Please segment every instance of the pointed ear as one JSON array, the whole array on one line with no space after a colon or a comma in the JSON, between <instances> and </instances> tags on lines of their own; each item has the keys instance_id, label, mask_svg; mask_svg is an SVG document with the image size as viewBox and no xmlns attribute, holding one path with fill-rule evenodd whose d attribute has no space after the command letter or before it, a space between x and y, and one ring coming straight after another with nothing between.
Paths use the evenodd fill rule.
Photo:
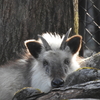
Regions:
<instances>
[{"instance_id":1,"label":"pointed ear","mask_svg":"<svg viewBox=\"0 0 100 100\"><path fill-rule=\"evenodd\" d=\"M80 35L76 35L74 36L73 36L67 40L67 45L69 46L72 53L73 54L74 54L79 51L80 51L82 43L82 37Z\"/></svg>"},{"instance_id":2,"label":"pointed ear","mask_svg":"<svg viewBox=\"0 0 100 100\"><path fill-rule=\"evenodd\" d=\"M35 40L26 40L25 42L25 46L26 46L30 53L34 58L38 58L39 55L41 51L42 47L40 43Z\"/></svg>"}]
</instances>

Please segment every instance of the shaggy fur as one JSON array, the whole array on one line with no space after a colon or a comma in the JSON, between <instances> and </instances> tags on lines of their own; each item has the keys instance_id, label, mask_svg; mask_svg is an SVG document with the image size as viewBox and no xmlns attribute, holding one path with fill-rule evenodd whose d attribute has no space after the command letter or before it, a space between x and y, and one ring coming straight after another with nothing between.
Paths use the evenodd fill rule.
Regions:
<instances>
[{"instance_id":1,"label":"shaggy fur","mask_svg":"<svg viewBox=\"0 0 100 100\"><path fill-rule=\"evenodd\" d=\"M80 66L77 62L76 59L79 51L81 47L81 43L82 39L81 36L77 35L78 36L74 36L65 41L68 44L65 44L65 48L63 50L59 49L64 36L62 38L57 34L54 35L46 33L47 34L43 34L42 36L47 42L50 46L51 48L52 49L47 51L45 47L45 46L41 40L40 38L37 42L37 40L29 40L25 41L25 44L27 48L28 52L26 55L29 55L29 57L18 60L14 62L9 62L9 64L0 67L0 100L11 100L14 95L15 92L22 88L27 87L32 87L37 88L44 92L48 92L49 91L53 88L51 82L52 84L52 80L57 79L62 79L65 81L68 75L77 69L81 67Z\"/></svg>"}]
</instances>

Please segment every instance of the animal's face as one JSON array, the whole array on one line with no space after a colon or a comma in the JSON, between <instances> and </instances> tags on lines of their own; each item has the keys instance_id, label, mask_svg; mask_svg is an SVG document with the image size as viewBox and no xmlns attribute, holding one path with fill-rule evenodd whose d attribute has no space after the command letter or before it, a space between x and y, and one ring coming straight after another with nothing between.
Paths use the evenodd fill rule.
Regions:
<instances>
[{"instance_id":1,"label":"animal's face","mask_svg":"<svg viewBox=\"0 0 100 100\"><path fill-rule=\"evenodd\" d=\"M32 86L36 88L39 88L41 91L46 92L50 91L51 88L56 88L60 87L64 85L64 82L68 75L74 71L79 68L79 66L75 59L74 54L75 54L80 50L81 44L82 39L81 36L77 35L78 36L74 36L64 41L63 42L60 47L56 49L52 49L50 45L46 41L43 37L43 44L42 44L35 40L30 41L26 41L26 45L28 49L31 54L35 59L34 63L34 67L32 69Z\"/></svg>"},{"instance_id":2,"label":"animal's face","mask_svg":"<svg viewBox=\"0 0 100 100\"><path fill-rule=\"evenodd\" d=\"M41 67L43 68L45 73L50 79L52 87L55 88L60 87L64 85L64 82L70 72L70 70L74 70L71 68L72 54L70 51L60 50L49 50L51 51L44 52L39 58L39 63L41 63Z\"/></svg>"},{"instance_id":3,"label":"animal's face","mask_svg":"<svg viewBox=\"0 0 100 100\"><path fill-rule=\"evenodd\" d=\"M72 56L71 52L69 52L58 50L49 50L51 51L44 52L42 56L38 59L42 60L40 62L42 63L43 67L44 68L46 73L49 77L53 79L53 78L62 77L62 79L65 78L65 77L68 72L68 68L70 68L70 65L71 61L70 63Z\"/></svg>"}]
</instances>

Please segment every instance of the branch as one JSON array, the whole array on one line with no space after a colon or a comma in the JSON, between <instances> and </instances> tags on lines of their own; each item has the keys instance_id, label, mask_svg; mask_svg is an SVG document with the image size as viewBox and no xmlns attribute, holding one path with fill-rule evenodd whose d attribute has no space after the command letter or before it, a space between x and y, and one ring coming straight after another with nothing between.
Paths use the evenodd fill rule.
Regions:
<instances>
[{"instance_id":1,"label":"branch","mask_svg":"<svg viewBox=\"0 0 100 100\"><path fill-rule=\"evenodd\" d=\"M59 100L66 99L81 98L91 98L100 99L100 94L99 96L100 90L100 80L96 80L98 81L93 81L84 83L82 84L78 84L76 85L63 88L55 89L48 93L47 94L43 93L36 92L36 95L33 88L28 88L24 89L19 92L14 96L13 100Z\"/></svg>"},{"instance_id":2,"label":"branch","mask_svg":"<svg viewBox=\"0 0 100 100\"><path fill-rule=\"evenodd\" d=\"M96 99L100 98L100 94L99 96L100 90L100 80L97 81L93 81L81 84L79 84L72 86L64 88L66 89L61 88L63 89L58 89L54 90L49 93L47 94L49 95L45 95L35 100L59 100L66 99L81 98L96 98Z\"/></svg>"},{"instance_id":3,"label":"branch","mask_svg":"<svg viewBox=\"0 0 100 100\"><path fill-rule=\"evenodd\" d=\"M100 52L97 53L92 56L87 58L80 62L81 67L87 66L85 67L91 67L100 69Z\"/></svg>"}]
</instances>

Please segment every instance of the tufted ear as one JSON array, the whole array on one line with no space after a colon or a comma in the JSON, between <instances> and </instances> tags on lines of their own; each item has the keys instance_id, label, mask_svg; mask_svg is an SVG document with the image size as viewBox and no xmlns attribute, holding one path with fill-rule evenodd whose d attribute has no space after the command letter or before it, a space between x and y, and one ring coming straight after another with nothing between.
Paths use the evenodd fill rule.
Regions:
<instances>
[{"instance_id":1,"label":"tufted ear","mask_svg":"<svg viewBox=\"0 0 100 100\"><path fill-rule=\"evenodd\" d=\"M30 53L34 58L38 58L39 55L41 51L42 47L40 43L35 40L26 40L25 42L25 46L26 46Z\"/></svg>"},{"instance_id":2,"label":"tufted ear","mask_svg":"<svg viewBox=\"0 0 100 100\"><path fill-rule=\"evenodd\" d=\"M74 54L80 51L82 43L82 37L79 35L75 35L75 36L70 37L72 38L68 38L67 42L66 40L67 46L69 46L72 53L73 54Z\"/></svg>"}]
</instances>

